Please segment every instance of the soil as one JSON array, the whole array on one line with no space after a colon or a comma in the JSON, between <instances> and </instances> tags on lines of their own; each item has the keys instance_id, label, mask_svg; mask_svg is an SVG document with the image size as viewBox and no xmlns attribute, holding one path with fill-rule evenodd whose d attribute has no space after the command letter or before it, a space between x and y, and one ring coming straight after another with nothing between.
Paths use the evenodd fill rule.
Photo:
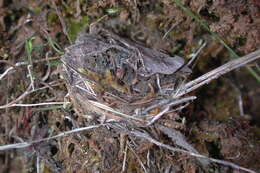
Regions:
<instances>
[{"instance_id":1,"label":"soil","mask_svg":"<svg viewBox=\"0 0 260 173\"><path fill-rule=\"evenodd\" d=\"M154 0L126 1L105 0L97 1L69 0L65 1L23 0L0 0L0 139L0 146L26 141L30 141L44 138L70 130L99 123L99 121L88 115L90 108L84 104L75 104L75 99L85 98L81 95L67 96L71 88L61 74L63 73L61 57L64 57L65 51L75 43L76 38L80 35L93 32L92 23L102 23L114 33L141 45L150 50L155 50L170 57L182 57L187 63L190 58L201 46L203 41L208 44L202 50L191 68L192 73L188 75L183 73L176 79L174 74L168 74L167 69L156 69L148 75L139 75L138 82L131 93L137 92L143 97L136 97L134 108L149 104L149 99L154 99L159 88L156 88L156 78L153 72L164 71L160 74L162 86L174 83L181 85L182 81L191 80L223 64L233 58L229 51L195 20L178 6L174 0ZM259 82L243 68L234 71L189 94L198 98L180 111L168 113L153 126L149 127L138 127L163 143L182 148L210 157L228 161L255 171L260 170L260 120L259 115L260 91ZM0 172L37 172L37 168L44 172L150 172L240 172L235 169L215 163L207 163L183 153L175 153L141 138L107 126L35 144L26 148L5 150L0 152ZM240 56L245 55L260 48L260 3L256 0L249 1L245 0L230 1L218 0L182 0L185 6L189 9ZM128 86L135 82L137 73L133 67L124 65L123 72L121 67L111 73L103 73L107 80L102 82L119 92L113 92L126 100L130 90ZM31 104L51 102L65 102L72 100L74 104L39 106L10 107L2 105L15 104ZM180 134L179 141L172 140L171 135L159 127L160 124L166 127L174 134ZM123 86L108 81L115 81L112 74L125 83ZM259 71L259 61L250 65L254 70ZM1 78L2 74L10 67L14 67L8 74ZM152 109L151 114L157 114L161 109ZM110 49L109 56L119 55ZM153 87L141 82L149 80ZM87 63L96 72L104 69L96 69ZM112 106L117 104L109 100ZM105 67L111 71L112 66ZM125 113L131 112L127 108Z\"/></svg>"}]
</instances>

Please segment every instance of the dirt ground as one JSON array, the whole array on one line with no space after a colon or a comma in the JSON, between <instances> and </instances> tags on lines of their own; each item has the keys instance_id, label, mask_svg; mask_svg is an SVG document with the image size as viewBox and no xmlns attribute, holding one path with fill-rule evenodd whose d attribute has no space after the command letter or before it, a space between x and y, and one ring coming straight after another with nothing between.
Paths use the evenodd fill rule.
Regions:
<instances>
[{"instance_id":1,"label":"dirt ground","mask_svg":"<svg viewBox=\"0 0 260 173\"><path fill-rule=\"evenodd\" d=\"M122 36L142 43L150 48L162 51L172 56L177 55L182 57L187 61L201 46L203 41L207 44L202 50L193 66L192 73L186 80L191 80L221 65L233 58L229 51L220 43L190 15L181 9L174 0L102 0L98 1L88 0L37 0L0 0L0 146L15 143L40 139L81 127L98 123L80 115L75 109L76 105L66 104L53 104L70 101L64 78L60 75L62 63L60 59L64 53L65 48L72 44L80 33L88 32L90 24L99 20ZM205 166L200 160L183 153L175 153L148 141L108 127L101 127L92 130L62 137L33 145L25 148L0 151L0 172L6 173L19 172L96 172L127 172L131 173L148 172L178 173L185 172L193 173L198 172L243 172L232 168L215 163ZM228 161L243 167L256 171L260 171L260 83L244 68L240 68L189 94L198 98L181 111L170 114L158 122L169 128L174 129L184 135L187 142L201 154L209 157ZM240 56L245 55L260 48L260 4L258 0L182 0L185 6L190 10ZM178 147L171 137L156 128L150 127L144 130L152 132L163 143ZM26 104L48 103L54 103L46 106L31 106ZM248 65L259 73L259 63ZM7 70L8 74L2 76Z\"/></svg>"}]
</instances>

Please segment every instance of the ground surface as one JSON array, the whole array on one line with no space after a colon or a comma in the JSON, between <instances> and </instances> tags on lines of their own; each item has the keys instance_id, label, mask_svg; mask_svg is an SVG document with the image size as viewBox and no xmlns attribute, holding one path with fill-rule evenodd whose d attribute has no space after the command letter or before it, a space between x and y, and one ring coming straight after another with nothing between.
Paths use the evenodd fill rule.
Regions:
<instances>
[{"instance_id":1,"label":"ground surface","mask_svg":"<svg viewBox=\"0 0 260 173\"><path fill-rule=\"evenodd\" d=\"M187 14L180 9L174 1L168 0L134 1L128 0L122 1L108 0L96 1L70 0L64 1L0 0L0 74L4 73L9 67L13 67L18 62L32 62L28 69L28 64L15 67L11 72L0 80L0 106L9 103L30 103L61 102L70 100L66 97L67 91L64 80L60 78L60 58L65 48L74 42L79 32L87 31L90 24L107 15L103 20L116 32L133 40L139 41L151 48L164 51L171 55L179 55L186 59L200 47L202 39L208 43L200 54L189 80L217 67L230 59L231 55L224 46L213 39L211 35ZM260 128L260 89L259 84L245 69L241 68L192 93L198 97L193 103L177 114L172 114L169 122L165 120L164 124L181 132L199 153L214 158L226 160L256 171L260 169ZM112 129L102 128L65 137L23 149L0 151L0 172L36 172L37 158L40 158L38 164L44 172L118 172L122 170L124 157L126 157L126 164L124 172L188 172L237 172L229 168L215 164L203 169L194 159L184 154L174 154L142 139L139 140L132 136L120 133ZM244 55L260 48L260 3L256 0L249 1L241 0L236 1L184 0L185 6L191 10L216 33L239 55ZM1 106L0 113L0 145L35 140L79 127L90 125L85 118L77 115L72 106L52 105L47 107L13 107ZM166 143L171 143L170 138L160 132L155 132ZM36 90L32 93L30 75L33 79ZM239 104L242 100L243 112ZM30 91L26 96L25 91Z\"/></svg>"}]
</instances>

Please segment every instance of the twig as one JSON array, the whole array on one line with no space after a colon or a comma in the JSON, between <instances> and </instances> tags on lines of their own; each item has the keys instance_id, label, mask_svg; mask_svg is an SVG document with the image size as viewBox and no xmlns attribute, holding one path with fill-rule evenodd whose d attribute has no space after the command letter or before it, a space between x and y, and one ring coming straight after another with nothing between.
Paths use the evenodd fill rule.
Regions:
<instances>
[{"instance_id":1,"label":"twig","mask_svg":"<svg viewBox=\"0 0 260 173\"><path fill-rule=\"evenodd\" d=\"M150 106L144 110L142 112L143 115L148 114L148 112L156 108L156 107L160 107L164 105L169 103L170 101L165 99L163 101L162 99L159 103L155 104L154 104Z\"/></svg>"},{"instance_id":2,"label":"twig","mask_svg":"<svg viewBox=\"0 0 260 173\"><path fill-rule=\"evenodd\" d=\"M127 155L127 151L128 147L126 144L125 148L124 153L123 163L121 173L125 172L126 163Z\"/></svg>"},{"instance_id":3,"label":"twig","mask_svg":"<svg viewBox=\"0 0 260 173\"><path fill-rule=\"evenodd\" d=\"M62 58L61 61L63 63L63 67L66 69L70 69L66 71L72 70L70 71L73 71L76 75L77 73L77 77L79 77L81 83L82 81L83 83L87 89L87 90L83 88L78 85L75 86L85 91L91 95L93 95L95 98L96 96L94 89L91 87L90 82L95 82L93 83L98 84L94 81L89 79L84 78L82 75L82 73L81 73L75 69L70 65L66 63Z\"/></svg>"},{"instance_id":4,"label":"twig","mask_svg":"<svg viewBox=\"0 0 260 173\"><path fill-rule=\"evenodd\" d=\"M152 167L150 165L150 148L147 152L146 160L148 161L146 161L148 168Z\"/></svg>"},{"instance_id":5,"label":"twig","mask_svg":"<svg viewBox=\"0 0 260 173\"><path fill-rule=\"evenodd\" d=\"M191 145L187 142L184 136L178 131L174 129L169 128L161 125L156 125L156 127L157 127L165 134L170 138L171 138L174 143L178 146L183 148L189 151L194 153L199 154L197 150ZM206 160L198 159L199 162L204 166L205 166L205 167L209 165L209 162Z\"/></svg>"},{"instance_id":6,"label":"twig","mask_svg":"<svg viewBox=\"0 0 260 173\"><path fill-rule=\"evenodd\" d=\"M48 56L49 58L50 51L49 51L45 54L45 58L47 63L47 69L46 74L41 78L41 82L42 80L43 82L47 80L48 79L51 72L51 69L49 60Z\"/></svg>"},{"instance_id":7,"label":"twig","mask_svg":"<svg viewBox=\"0 0 260 173\"><path fill-rule=\"evenodd\" d=\"M144 120L137 118L133 116L128 115L120 112L108 106L98 102L91 100L89 100L90 103L95 106L104 110L111 112L120 116L127 119L139 121L137 122L144 122Z\"/></svg>"},{"instance_id":8,"label":"twig","mask_svg":"<svg viewBox=\"0 0 260 173\"><path fill-rule=\"evenodd\" d=\"M260 58L260 49L253 52L240 58L232 60L225 64L203 75L194 80L189 82L185 84L181 90L176 96L176 97L180 97L208 83L215 79L216 79L222 75L223 75L235 69L243 66Z\"/></svg>"},{"instance_id":9,"label":"twig","mask_svg":"<svg viewBox=\"0 0 260 173\"><path fill-rule=\"evenodd\" d=\"M76 18L80 16L81 12L80 4L80 0L77 0L76 5L76 12L75 16Z\"/></svg>"},{"instance_id":10,"label":"twig","mask_svg":"<svg viewBox=\"0 0 260 173\"><path fill-rule=\"evenodd\" d=\"M50 105L54 105L67 104L71 102L45 102L47 103L43 103L29 104L13 104L0 107L0 109L2 109L10 107L28 107L41 106Z\"/></svg>"},{"instance_id":11,"label":"twig","mask_svg":"<svg viewBox=\"0 0 260 173\"><path fill-rule=\"evenodd\" d=\"M96 33L97 25L97 24L103 20L105 18L109 16L107 15L105 15L103 16L96 21L90 24L89 29L89 33Z\"/></svg>"},{"instance_id":12,"label":"twig","mask_svg":"<svg viewBox=\"0 0 260 173\"><path fill-rule=\"evenodd\" d=\"M38 155L37 157L36 164L37 173L42 173L41 166L40 165L41 159Z\"/></svg>"},{"instance_id":13,"label":"twig","mask_svg":"<svg viewBox=\"0 0 260 173\"><path fill-rule=\"evenodd\" d=\"M51 1L57 14L59 19L62 26L63 32L67 37L70 43L71 43L71 40L68 33L67 29L66 24L62 16L62 14L59 10L55 2L56 1Z\"/></svg>"},{"instance_id":14,"label":"twig","mask_svg":"<svg viewBox=\"0 0 260 173\"><path fill-rule=\"evenodd\" d=\"M30 84L29 86L24 93L19 96L19 97L12 101L4 105L0 106L0 109L3 109L8 107L13 104L17 103L18 101L22 99L30 93L32 92L30 91L32 86Z\"/></svg>"},{"instance_id":15,"label":"twig","mask_svg":"<svg viewBox=\"0 0 260 173\"><path fill-rule=\"evenodd\" d=\"M154 117L148 124L147 122L147 126L150 126L151 125L156 121L162 117L162 115L169 111L170 107L171 106L165 106L167 107L156 115Z\"/></svg>"},{"instance_id":16,"label":"twig","mask_svg":"<svg viewBox=\"0 0 260 173\"><path fill-rule=\"evenodd\" d=\"M30 63L27 67L30 79L32 88L32 92L33 91L35 90L34 83L34 78L32 74L32 70L31 70L33 66L32 66Z\"/></svg>"},{"instance_id":17,"label":"twig","mask_svg":"<svg viewBox=\"0 0 260 173\"><path fill-rule=\"evenodd\" d=\"M143 111L142 114L148 114L148 112L157 107L160 107L166 105L173 106L181 104L189 101L194 100L198 97L195 96L191 96L182 98L175 99L175 97L171 100L172 99L167 100L163 100L160 102L156 104L150 106Z\"/></svg>"},{"instance_id":18,"label":"twig","mask_svg":"<svg viewBox=\"0 0 260 173\"><path fill-rule=\"evenodd\" d=\"M4 105L0 106L0 109L8 108L9 107L13 107L12 105L16 104L18 101L24 98L28 95L37 91L48 88L49 87L44 86L46 87L39 88L32 91L31 88L32 87L30 84L29 86L23 94L22 94L18 97L12 101Z\"/></svg>"},{"instance_id":19,"label":"twig","mask_svg":"<svg viewBox=\"0 0 260 173\"><path fill-rule=\"evenodd\" d=\"M118 124L111 124L111 127L116 128L122 130L127 133L130 134L134 135L134 136L142 138L147 140L152 143L153 143L158 146L162 147L175 152L179 152L187 154L191 156L208 160L212 162L220 164L231 167L235 169L242 170L251 173L256 173L255 171L245 168L230 162L222 160L212 158L202 155L192 152L182 149L176 148L166 144L164 144L158 141L151 137L147 134L136 130L127 130L123 127Z\"/></svg>"},{"instance_id":20,"label":"twig","mask_svg":"<svg viewBox=\"0 0 260 173\"><path fill-rule=\"evenodd\" d=\"M174 109L169 111L169 112L166 113L170 113L182 110L183 109L189 105L189 102L185 103L185 104Z\"/></svg>"},{"instance_id":21,"label":"twig","mask_svg":"<svg viewBox=\"0 0 260 173\"><path fill-rule=\"evenodd\" d=\"M206 45L208 43L204 42L200 48L193 54L191 59L189 61L186 66L188 66L192 63L193 63L196 58L198 55Z\"/></svg>"},{"instance_id":22,"label":"twig","mask_svg":"<svg viewBox=\"0 0 260 173\"><path fill-rule=\"evenodd\" d=\"M127 144L127 145L132 152L135 156L143 169L145 173L147 173L147 171L143 163L140 158L136 153L131 146L131 144L130 146L128 141Z\"/></svg>"},{"instance_id":23,"label":"twig","mask_svg":"<svg viewBox=\"0 0 260 173\"><path fill-rule=\"evenodd\" d=\"M7 68L1 75L0 73L0 80L2 80L8 73L12 72L15 68L16 67L27 65L30 63L28 61L24 61L22 62L18 62L13 65L9 63L6 64L8 64L12 66L12 67ZM38 60L32 61L33 65L35 63L38 63L46 61L47 59L41 59L42 60ZM60 59L60 57L50 57L52 58L48 58L48 61L50 61ZM0 62L3 62L3 60L0 60Z\"/></svg>"},{"instance_id":24,"label":"twig","mask_svg":"<svg viewBox=\"0 0 260 173\"><path fill-rule=\"evenodd\" d=\"M101 124L100 125L96 125L85 127L75 129L68 131L67 131L60 133L57 135L50 137L37 140L36 140L29 142L24 142L13 144L6 145L0 146L0 151L12 149L25 148L30 146L36 143L37 143L41 142L46 141L57 138L71 134L83 131L92 129L102 127L100 126L104 126Z\"/></svg>"},{"instance_id":25,"label":"twig","mask_svg":"<svg viewBox=\"0 0 260 173\"><path fill-rule=\"evenodd\" d=\"M165 39L168 34L180 23L176 23L174 24L170 27L170 28L164 35L162 38L163 39Z\"/></svg>"},{"instance_id":26,"label":"twig","mask_svg":"<svg viewBox=\"0 0 260 173\"><path fill-rule=\"evenodd\" d=\"M23 65L27 65L30 63L26 62L19 62L13 65L15 65L15 67L13 67L13 66L6 69L7 70L0 75L0 80L1 80L10 72L15 69L16 66L17 67Z\"/></svg>"},{"instance_id":27,"label":"twig","mask_svg":"<svg viewBox=\"0 0 260 173\"><path fill-rule=\"evenodd\" d=\"M236 93L237 91L237 98L238 106L240 114L240 116L244 116L245 114L244 115L243 103L242 94L240 90L232 81L227 81L230 83L231 87L233 87L235 91Z\"/></svg>"},{"instance_id":28,"label":"twig","mask_svg":"<svg viewBox=\"0 0 260 173\"><path fill-rule=\"evenodd\" d=\"M152 138L148 135L142 132L135 130L130 130L132 131L127 130L118 123L114 124L115 123L108 123L104 124L96 125L85 127L79 128L68 131L63 132L51 137L41 139L32 141L30 142L23 142L19 143L0 146L0 151L3 150L15 149L28 147L36 143L46 141L64 136L78 132L79 132L92 129L102 127L100 126L108 125L112 127L123 131L127 133L147 140L159 146L175 152L179 152L187 154L194 157L205 159L209 160L209 161L217 163L234 168L235 169L242 170L251 173L256 173L255 171L245 168L230 162L207 157L206 156L191 152L182 149L176 148L173 147L162 143Z\"/></svg>"}]
</instances>

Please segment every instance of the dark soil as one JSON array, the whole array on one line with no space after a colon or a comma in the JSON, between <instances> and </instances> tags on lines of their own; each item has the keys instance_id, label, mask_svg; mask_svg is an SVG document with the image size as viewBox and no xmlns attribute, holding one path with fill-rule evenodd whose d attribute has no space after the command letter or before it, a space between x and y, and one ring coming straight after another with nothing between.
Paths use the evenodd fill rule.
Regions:
<instances>
[{"instance_id":1,"label":"dark soil","mask_svg":"<svg viewBox=\"0 0 260 173\"><path fill-rule=\"evenodd\" d=\"M232 58L229 52L222 44L218 42L190 16L177 6L175 2L170 0L127 0L123 1L107 0L94 1L72 0L63 1L59 0L48 1L40 0L0 0L0 77L10 66L15 68L0 80L0 146L15 143L40 139L73 129L98 123L93 118L78 111L77 105L51 105L45 106L1 107L9 103L28 104L71 101L67 96L68 90L64 80L60 75L62 71L60 58L64 55L65 49L75 42L78 35L89 32L90 24L99 20L115 33L125 38L172 56L178 55L188 61L190 56L200 47L202 41L206 41L207 45L200 54L194 65L192 74L186 77L189 81L223 64ZM37 172L37 157L39 166L43 172L121 172L125 161L124 172L159 172L240 172L234 169L214 163L206 167L199 160L185 154L171 152L147 141L111 128L102 127L97 129L79 133L36 144L26 148L0 151L0 172ZM250 169L256 171L260 170L260 106L260 84L242 67L189 94L197 96L197 99L181 111L168 114L158 122L163 125L181 132L189 143L201 154L218 159L225 160ZM256 0L232 0L228 1L220 0L182 0L186 7L191 10L232 48L238 55L242 56L260 48L260 3ZM145 129L151 134L162 142L178 147L169 136L156 128ZM25 91L32 91L30 75L33 79L35 91L24 96ZM145 93L152 88L142 86L140 92ZM28 64L16 66L16 62L30 62L31 68ZM134 69L129 68L123 73L132 74ZM248 66L256 67L258 71L260 66L256 63ZM129 75L132 83L133 75ZM166 77L163 82L169 82Z\"/></svg>"}]
</instances>

